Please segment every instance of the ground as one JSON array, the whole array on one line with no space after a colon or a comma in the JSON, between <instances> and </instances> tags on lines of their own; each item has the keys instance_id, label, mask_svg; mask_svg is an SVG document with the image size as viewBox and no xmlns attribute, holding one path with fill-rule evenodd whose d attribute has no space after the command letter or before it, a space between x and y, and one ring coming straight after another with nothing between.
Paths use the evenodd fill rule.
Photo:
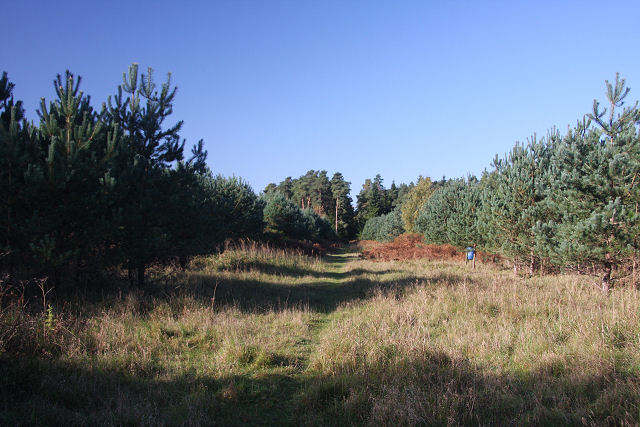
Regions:
<instances>
[{"instance_id":1,"label":"ground","mask_svg":"<svg viewBox=\"0 0 640 427\"><path fill-rule=\"evenodd\" d=\"M157 269L148 288L78 294L76 299L52 300L52 313L6 305L0 315L0 424L165 424L271 425L562 424L637 424L640 420L640 297L635 289L621 287L606 297L583 276L518 277L491 264L479 263L475 272L460 259L379 261L363 258L356 247L345 248L320 259L252 244L219 255L195 259L189 270Z\"/></svg>"}]
</instances>

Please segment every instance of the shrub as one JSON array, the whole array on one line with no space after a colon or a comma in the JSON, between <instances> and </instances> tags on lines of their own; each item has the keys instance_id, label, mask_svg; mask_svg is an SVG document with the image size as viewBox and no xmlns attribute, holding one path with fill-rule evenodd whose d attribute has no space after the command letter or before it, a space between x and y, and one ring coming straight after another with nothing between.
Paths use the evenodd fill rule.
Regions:
<instances>
[{"instance_id":1,"label":"shrub","mask_svg":"<svg viewBox=\"0 0 640 427\"><path fill-rule=\"evenodd\" d=\"M369 219L366 223L361 234L361 239L366 240L387 241L391 241L404 232L403 223L400 210L397 209L387 214Z\"/></svg>"}]
</instances>

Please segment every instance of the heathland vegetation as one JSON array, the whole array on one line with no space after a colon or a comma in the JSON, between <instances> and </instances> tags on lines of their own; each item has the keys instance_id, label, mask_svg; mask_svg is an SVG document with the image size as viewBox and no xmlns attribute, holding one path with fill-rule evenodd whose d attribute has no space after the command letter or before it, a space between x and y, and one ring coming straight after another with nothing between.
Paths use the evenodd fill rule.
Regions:
<instances>
[{"instance_id":1,"label":"heathland vegetation","mask_svg":"<svg viewBox=\"0 0 640 427\"><path fill-rule=\"evenodd\" d=\"M605 295L582 275L515 277L512 272L482 262L474 272L460 260L369 261L346 249L319 259L299 252L246 244L242 247L230 247L219 255L194 257L187 269L152 267L145 289L122 286L71 296L32 300L50 307L47 311L17 304L4 306L0 315L0 424L218 424L339 425L494 424L533 425L548 424L634 424L640 422L640 294L628 286Z\"/></svg>"},{"instance_id":2,"label":"heathland vegetation","mask_svg":"<svg viewBox=\"0 0 640 427\"><path fill-rule=\"evenodd\" d=\"M459 247L471 246L499 254L510 260L515 270L526 264L530 276L537 271L576 271L600 274L602 291L607 292L612 285L614 271L635 284L639 250L640 217L638 207L640 200L640 146L637 127L640 120L640 110L637 103L624 106L629 92L624 80L617 76L614 83L606 82L606 107L595 100L591 112L581 119L563 135L554 128L542 139L534 135L524 143L517 143L505 157L496 157L490 170L483 173L480 179L473 177L445 180L430 187L427 180L409 191L408 200L418 195L420 202L405 203L401 207L405 230L423 234L428 243L449 244ZM397 221L395 215L377 218L368 229L367 238L382 240L394 238L397 232L393 224Z\"/></svg>"},{"instance_id":3,"label":"heathland vegetation","mask_svg":"<svg viewBox=\"0 0 640 427\"><path fill-rule=\"evenodd\" d=\"M133 63L114 94L97 109L80 89L80 78L68 72L54 81L56 100L39 104L38 125L29 122L5 72L0 84L0 424L324 424L640 424L640 295L637 289L640 159L638 103L624 106L629 92L622 78L607 84L606 108L595 101L591 112L563 134L554 129L541 139L535 135L495 161L480 177L434 180L421 176L414 183L385 186L380 175L366 181L353 204L350 184L340 172L315 171L268 185L259 195L242 178L217 176L206 164L207 153L201 140L186 154L180 121L169 123L176 92L169 79L157 86L151 70L142 75ZM481 258L477 270L464 264L461 249L472 245Z\"/></svg>"}]
</instances>

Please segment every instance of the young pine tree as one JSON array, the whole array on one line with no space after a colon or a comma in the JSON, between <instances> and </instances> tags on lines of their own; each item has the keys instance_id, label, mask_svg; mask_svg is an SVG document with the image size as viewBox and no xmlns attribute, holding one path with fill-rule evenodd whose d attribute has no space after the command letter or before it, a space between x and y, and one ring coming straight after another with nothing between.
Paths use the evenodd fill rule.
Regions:
<instances>
[{"instance_id":1,"label":"young pine tree","mask_svg":"<svg viewBox=\"0 0 640 427\"><path fill-rule=\"evenodd\" d=\"M180 141L179 132L182 126L182 120L166 128L164 122L171 114L177 88L171 86L171 74L158 90L149 67L148 74L138 74L138 65L134 63L123 76L123 82L113 100L109 98L106 119L122 130L122 143L118 158L113 167L117 189L117 205L123 208L120 246L129 269L130 281L136 280L139 286L144 285L146 264L164 254L171 244L164 230L169 222L182 220L163 207L168 203L172 203L171 196L168 192L170 177L169 169L176 162L182 160L184 143Z\"/></svg>"},{"instance_id":2,"label":"young pine tree","mask_svg":"<svg viewBox=\"0 0 640 427\"><path fill-rule=\"evenodd\" d=\"M508 155L494 160L491 184L483 193L483 208L480 213L480 229L486 238L488 246L513 260L515 272L520 260L527 260L529 264L529 273L533 275L537 258L535 250L536 241L535 228L538 221L544 219L541 215L544 211L539 204L544 200L546 173L549 168L554 139L550 140L551 146L544 139L539 141L535 134L526 145L517 143Z\"/></svg>"},{"instance_id":3,"label":"young pine tree","mask_svg":"<svg viewBox=\"0 0 640 427\"><path fill-rule=\"evenodd\" d=\"M28 199L25 189L24 173L33 157L33 152L36 147L34 143L34 129L24 120L24 110L22 106L22 101L14 101L13 94L14 84L9 81L7 73L3 72L0 82L0 229L0 263L5 265L9 274L9 281L13 280L14 267L18 259L26 260L27 256L29 239L25 234L25 227L24 220L29 214Z\"/></svg>"},{"instance_id":4,"label":"young pine tree","mask_svg":"<svg viewBox=\"0 0 640 427\"><path fill-rule=\"evenodd\" d=\"M599 102L594 100L593 112L568 135L555 154L552 167L557 171L551 196L561 214L557 222L550 222L548 229L553 231L554 249L562 263L593 264L599 266L602 272L601 286L604 293L611 287L611 275L614 267L637 253L640 217L638 211L640 199L640 144L636 127L640 114L637 103L630 107L624 107L624 101L629 92L624 80L617 75L615 83L606 82L608 107L601 109ZM597 127L591 127L589 121L595 122Z\"/></svg>"},{"instance_id":5,"label":"young pine tree","mask_svg":"<svg viewBox=\"0 0 640 427\"><path fill-rule=\"evenodd\" d=\"M57 98L47 106L43 97L38 113L40 120L38 138L41 154L28 170L27 175L31 191L30 200L34 207L28 226L33 234L31 248L47 270L50 279L56 281L61 268L70 264L74 264L76 283L82 270L88 262L98 269L102 264L105 245L104 237L113 226L110 209L106 209L103 187L110 159L114 156L117 145L116 132L107 130L99 116L90 105L90 97L84 95L80 88L81 78L67 71L64 77L58 75L54 83Z\"/></svg>"}]
</instances>

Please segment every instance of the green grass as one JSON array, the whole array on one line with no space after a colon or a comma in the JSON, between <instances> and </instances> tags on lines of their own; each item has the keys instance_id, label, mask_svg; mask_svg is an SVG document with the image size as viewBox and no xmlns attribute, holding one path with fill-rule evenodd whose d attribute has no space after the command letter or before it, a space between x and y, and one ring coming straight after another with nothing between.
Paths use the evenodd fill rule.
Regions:
<instances>
[{"instance_id":1,"label":"green grass","mask_svg":"<svg viewBox=\"0 0 640 427\"><path fill-rule=\"evenodd\" d=\"M249 244L218 256L197 258L186 272L170 268L155 270L145 290L114 290L51 300L52 312L42 312L42 302L34 299L27 306L5 305L0 312L0 424L48 425L59 424L237 425L241 424L286 425L594 424L638 424L640 420L640 294L633 288L616 288L606 297L584 276L513 277L513 273L481 265L474 273L462 263L365 261L347 249L321 259Z\"/></svg>"}]
</instances>

